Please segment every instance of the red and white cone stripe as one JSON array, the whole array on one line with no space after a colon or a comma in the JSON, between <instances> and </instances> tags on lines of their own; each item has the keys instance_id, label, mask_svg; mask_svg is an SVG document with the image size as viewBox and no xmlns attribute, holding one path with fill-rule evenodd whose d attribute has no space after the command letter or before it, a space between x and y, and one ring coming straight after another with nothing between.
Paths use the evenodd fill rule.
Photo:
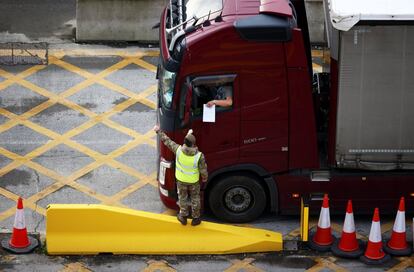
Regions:
<instances>
[{"instance_id":1,"label":"red and white cone stripe","mask_svg":"<svg viewBox=\"0 0 414 272\"><path fill-rule=\"evenodd\" d=\"M14 226L12 226L16 229L24 229L26 228L25 221L24 212L23 208L17 207L17 208L14 221Z\"/></svg>"},{"instance_id":2,"label":"red and white cone stripe","mask_svg":"<svg viewBox=\"0 0 414 272\"><path fill-rule=\"evenodd\" d=\"M368 244L365 253L365 257L372 260L376 260L384 258L385 254L382 249L382 243L381 230L379 214L379 209L375 208L374 214L370 231Z\"/></svg>"},{"instance_id":3,"label":"red and white cone stripe","mask_svg":"<svg viewBox=\"0 0 414 272\"><path fill-rule=\"evenodd\" d=\"M369 237L369 241L375 243L382 242L381 232L380 227L380 222L378 221L373 221L371 227Z\"/></svg>"},{"instance_id":4,"label":"red and white cone stripe","mask_svg":"<svg viewBox=\"0 0 414 272\"><path fill-rule=\"evenodd\" d=\"M329 245L333 243L333 239L331 231L331 227L329 209L329 201L327 193L326 195L325 193L319 219L316 233L313 237L313 242L318 245L321 246L325 246Z\"/></svg>"},{"instance_id":5,"label":"red and white cone stripe","mask_svg":"<svg viewBox=\"0 0 414 272\"><path fill-rule=\"evenodd\" d=\"M405 211L400 211L400 209L397 213L397 214L393 228L393 231L399 233L404 233L406 232L405 217Z\"/></svg>"},{"instance_id":6,"label":"red and white cone stripe","mask_svg":"<svg viewBox=\"0 0 414 272\"><path fill-rule=\"evenodd\" d=\"M405 213L405 201L404 197L401 197L399 206L393 228L393 232L392 233L391 238L387 245L392 249L398 250L402 250L407 248L408 246L406 240L406 234Z\"/></svg>"},{"instance_id":7,"label":"red and white cone stripe","mask_svg":"<svg viewBox=\"0 0 414 272\"><path fill-rule=\"evenodd\" d=\"M23 200L19 197L14 223L13 232L11 240L9 241L9 245L15 248L24 248L30 245L30 242L27 235L27 231L25 223L24 213L23 206Z\"/></svg>"},{"instance_id":8,"label":"red and white cone stripe","mask_svg":"<svg viewBox=\"0 0 414 272\"><path fill-rule=\"evenodd\" d=\"M355 226L353 213L349 213L347 212L346 214L344 223L343 228L343 232L350 233L354 233L355 231Z\"/></svg>"},{"instance_id":9,"label":"red and white cone stripe","mask_svg":"<svg viewBox=\"0 0 414 272\"><path fill-rule=\"evenodd\" d=\"M340 242L338 246L339 249L346 252L353 251L357 250L359 247L359 245L357 241L356 236L355 226L353 213L352 204L351 200L349 200L347 205L347 209Z\"/></svg>"},{"instance_id":10,"label":"red and white cone stripe","mask_svg":"<svg viewBox=\"0 0 414 272\"><path fill-rule=\"evenodd\" d=\"M330 220L330 215L329 207L325 208L326 207L322 207L320 213L320 215L318 223L318 227L324 229L329 228L331 227Z\"/></svg>"}]
</instances>

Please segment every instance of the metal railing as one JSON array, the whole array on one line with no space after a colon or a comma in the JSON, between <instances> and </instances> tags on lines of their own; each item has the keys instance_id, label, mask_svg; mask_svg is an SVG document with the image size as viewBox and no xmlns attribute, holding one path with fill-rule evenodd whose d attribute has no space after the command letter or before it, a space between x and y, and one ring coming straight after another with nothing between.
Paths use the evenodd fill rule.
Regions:
<instances>
[{"instance_id":1,"label":"metal railing","mask_svg":"<svg viewBox=\"0 0 414 272\"><path fill-rule=\"evenodd\" d=\"M13 42L11 43L0 43L0 65L48 65L48 43L27 43Z\"/></svg>"}]
</instances>

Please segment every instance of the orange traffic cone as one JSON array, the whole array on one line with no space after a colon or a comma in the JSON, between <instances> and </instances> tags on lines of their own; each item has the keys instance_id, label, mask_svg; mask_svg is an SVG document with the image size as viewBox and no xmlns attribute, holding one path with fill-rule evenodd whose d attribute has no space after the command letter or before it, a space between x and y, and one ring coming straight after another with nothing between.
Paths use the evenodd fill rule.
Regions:
<instances>
[{"instance_id":1,"label":"orange traffic cone","mask_svg":"<svg viewBox=\"0 0 414 272\"><path fill-rule=\"evenodd\" d=\"M359 258L363 254L363 250L361 247L361 241L357 240L356 237L354 218L353 214L352 201L348 200L347 208L343 228L342 235L340 241L336 240L333 244L331 249L334 255L341 257L348 258Z\"/></svg>"},{"instance_id":2,"label":"orange traffic cone","mask_svg":"<svg viewBox=\"0 0 414 272\"><path fill-rule=\"evenodd\" d=\"M325 251L329 251L334 240L331 230L329 210L329 202L328 195L325 193L319 219L316 233L310 236L309 245L312 249L323 252Z\"/></svg>"},{"instance_id":3,"label":"orange traffic cone","mask_svg":"<svg viewBox=\"0 0 414 272\"><path fill-rule=\"evenodd\" d=\"M405 212L405 202L404 197L401 197L395 221L391 238L385 245L384 250L388 253L392 255L401 256L407 256L411 254L412 250L408 244L406 238Z\"/></svg>"},{"instance_id":4,"label":"orange traffic cone","mask_svg":"<svg viewBox=\"0 0 414 272\"><path fill-rule=\"evenodd\" d=\"M364 255L359 258L366 264L380 264L384 263L390 259L390 255L383 253L383 247L381 233L380 220L379 213L379 209L375 208L370 232L369 239L366 250Z\"/></svg>"},{"instance_id":5,"label":"orange traffic cone","mask_svg":"<svg viewBox=\"0 0 414 272\"><path fill-rule=\"evenodd\" d=\"M13 253L28 253L34 250L38 245L38 240L34 238L27 235L27 230L26 230L24 214L23 207L23 200L19 196L15 217L13 231L11 239L4 239L1 243L2 247L7 250Z\"/></svg>"}]
</instances>

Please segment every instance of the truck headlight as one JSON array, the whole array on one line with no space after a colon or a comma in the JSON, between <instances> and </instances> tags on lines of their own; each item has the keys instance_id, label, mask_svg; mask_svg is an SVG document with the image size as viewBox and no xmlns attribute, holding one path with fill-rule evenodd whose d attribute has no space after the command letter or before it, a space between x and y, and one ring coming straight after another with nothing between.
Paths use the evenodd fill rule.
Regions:
<instances>
[{"instance_id":1,"label":"truck headlight","mask_svg":"<svg viewBox=\"0 0 414 272\"><path fill-rule=\"evenodd\" d=\"M171 168L172 163L168 161L164 160L166 159L161 158L160 163L159 171L158 176L158 181L159 181L161 185L165 185L165 176L166 170L167 168Z\"/></svg>"}]
</instances>

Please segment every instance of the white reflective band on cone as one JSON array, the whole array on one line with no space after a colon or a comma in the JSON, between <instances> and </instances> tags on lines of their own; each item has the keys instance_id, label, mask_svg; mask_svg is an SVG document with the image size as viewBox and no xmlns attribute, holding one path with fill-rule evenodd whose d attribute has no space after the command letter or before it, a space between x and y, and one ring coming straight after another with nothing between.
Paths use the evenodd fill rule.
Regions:
<instances>
[{"instance_id":1,"label":"white reflective band on cone","mask_svg":"<svg viewBox=\"0 0 414 272\"><path fill-rule=\"evenodd\" d=\"M344 232L349 233L354 233L355 231L355 227L353 213L346 213L343 229Z\"/></svg>"},{"instance_id":2,"label":"white reflective band on cone","mask_svg":"<svg viewBox=\"0 0 414 272\"><path fill-rule=\"evenodd\" d=\"M403 233L406 231L405 218L405 212L399 211L398 210L397 214L393 228L393 230L394 232Z\"/></svg>"},{"instance_id":3,"label":"white reflective band on cone","mask_svg":"<svg viewBox=\"0 0 414 272\"><path fill-rule=\"evenodd\" d=\"M369 236L369 241L376 243L382 241L381 235L380 222L372 222L372 223Z\"/></svg>"},{"instance_id":4,"label":"white reflective band on cone","mask_svg":"<svg viewBox=\"0 0 414 272\"><path fill-rule=\"evenodd\" d=\"M24 213L22 209L17 209L16 211L14 223L14 228L17 229L23 229L25 228L25 224Z\"/></svg>"},{"instance_id":5,"label":"white reflective band on cone","mask_svg":"<svg viewBox=\"0 0 414 272\"><path fill-rule=\"evenodd\" d=\"M329 208L321 208L321 210L318 225L321 228L330 228L330 223Z\"/></svg>"}]
</instances>

